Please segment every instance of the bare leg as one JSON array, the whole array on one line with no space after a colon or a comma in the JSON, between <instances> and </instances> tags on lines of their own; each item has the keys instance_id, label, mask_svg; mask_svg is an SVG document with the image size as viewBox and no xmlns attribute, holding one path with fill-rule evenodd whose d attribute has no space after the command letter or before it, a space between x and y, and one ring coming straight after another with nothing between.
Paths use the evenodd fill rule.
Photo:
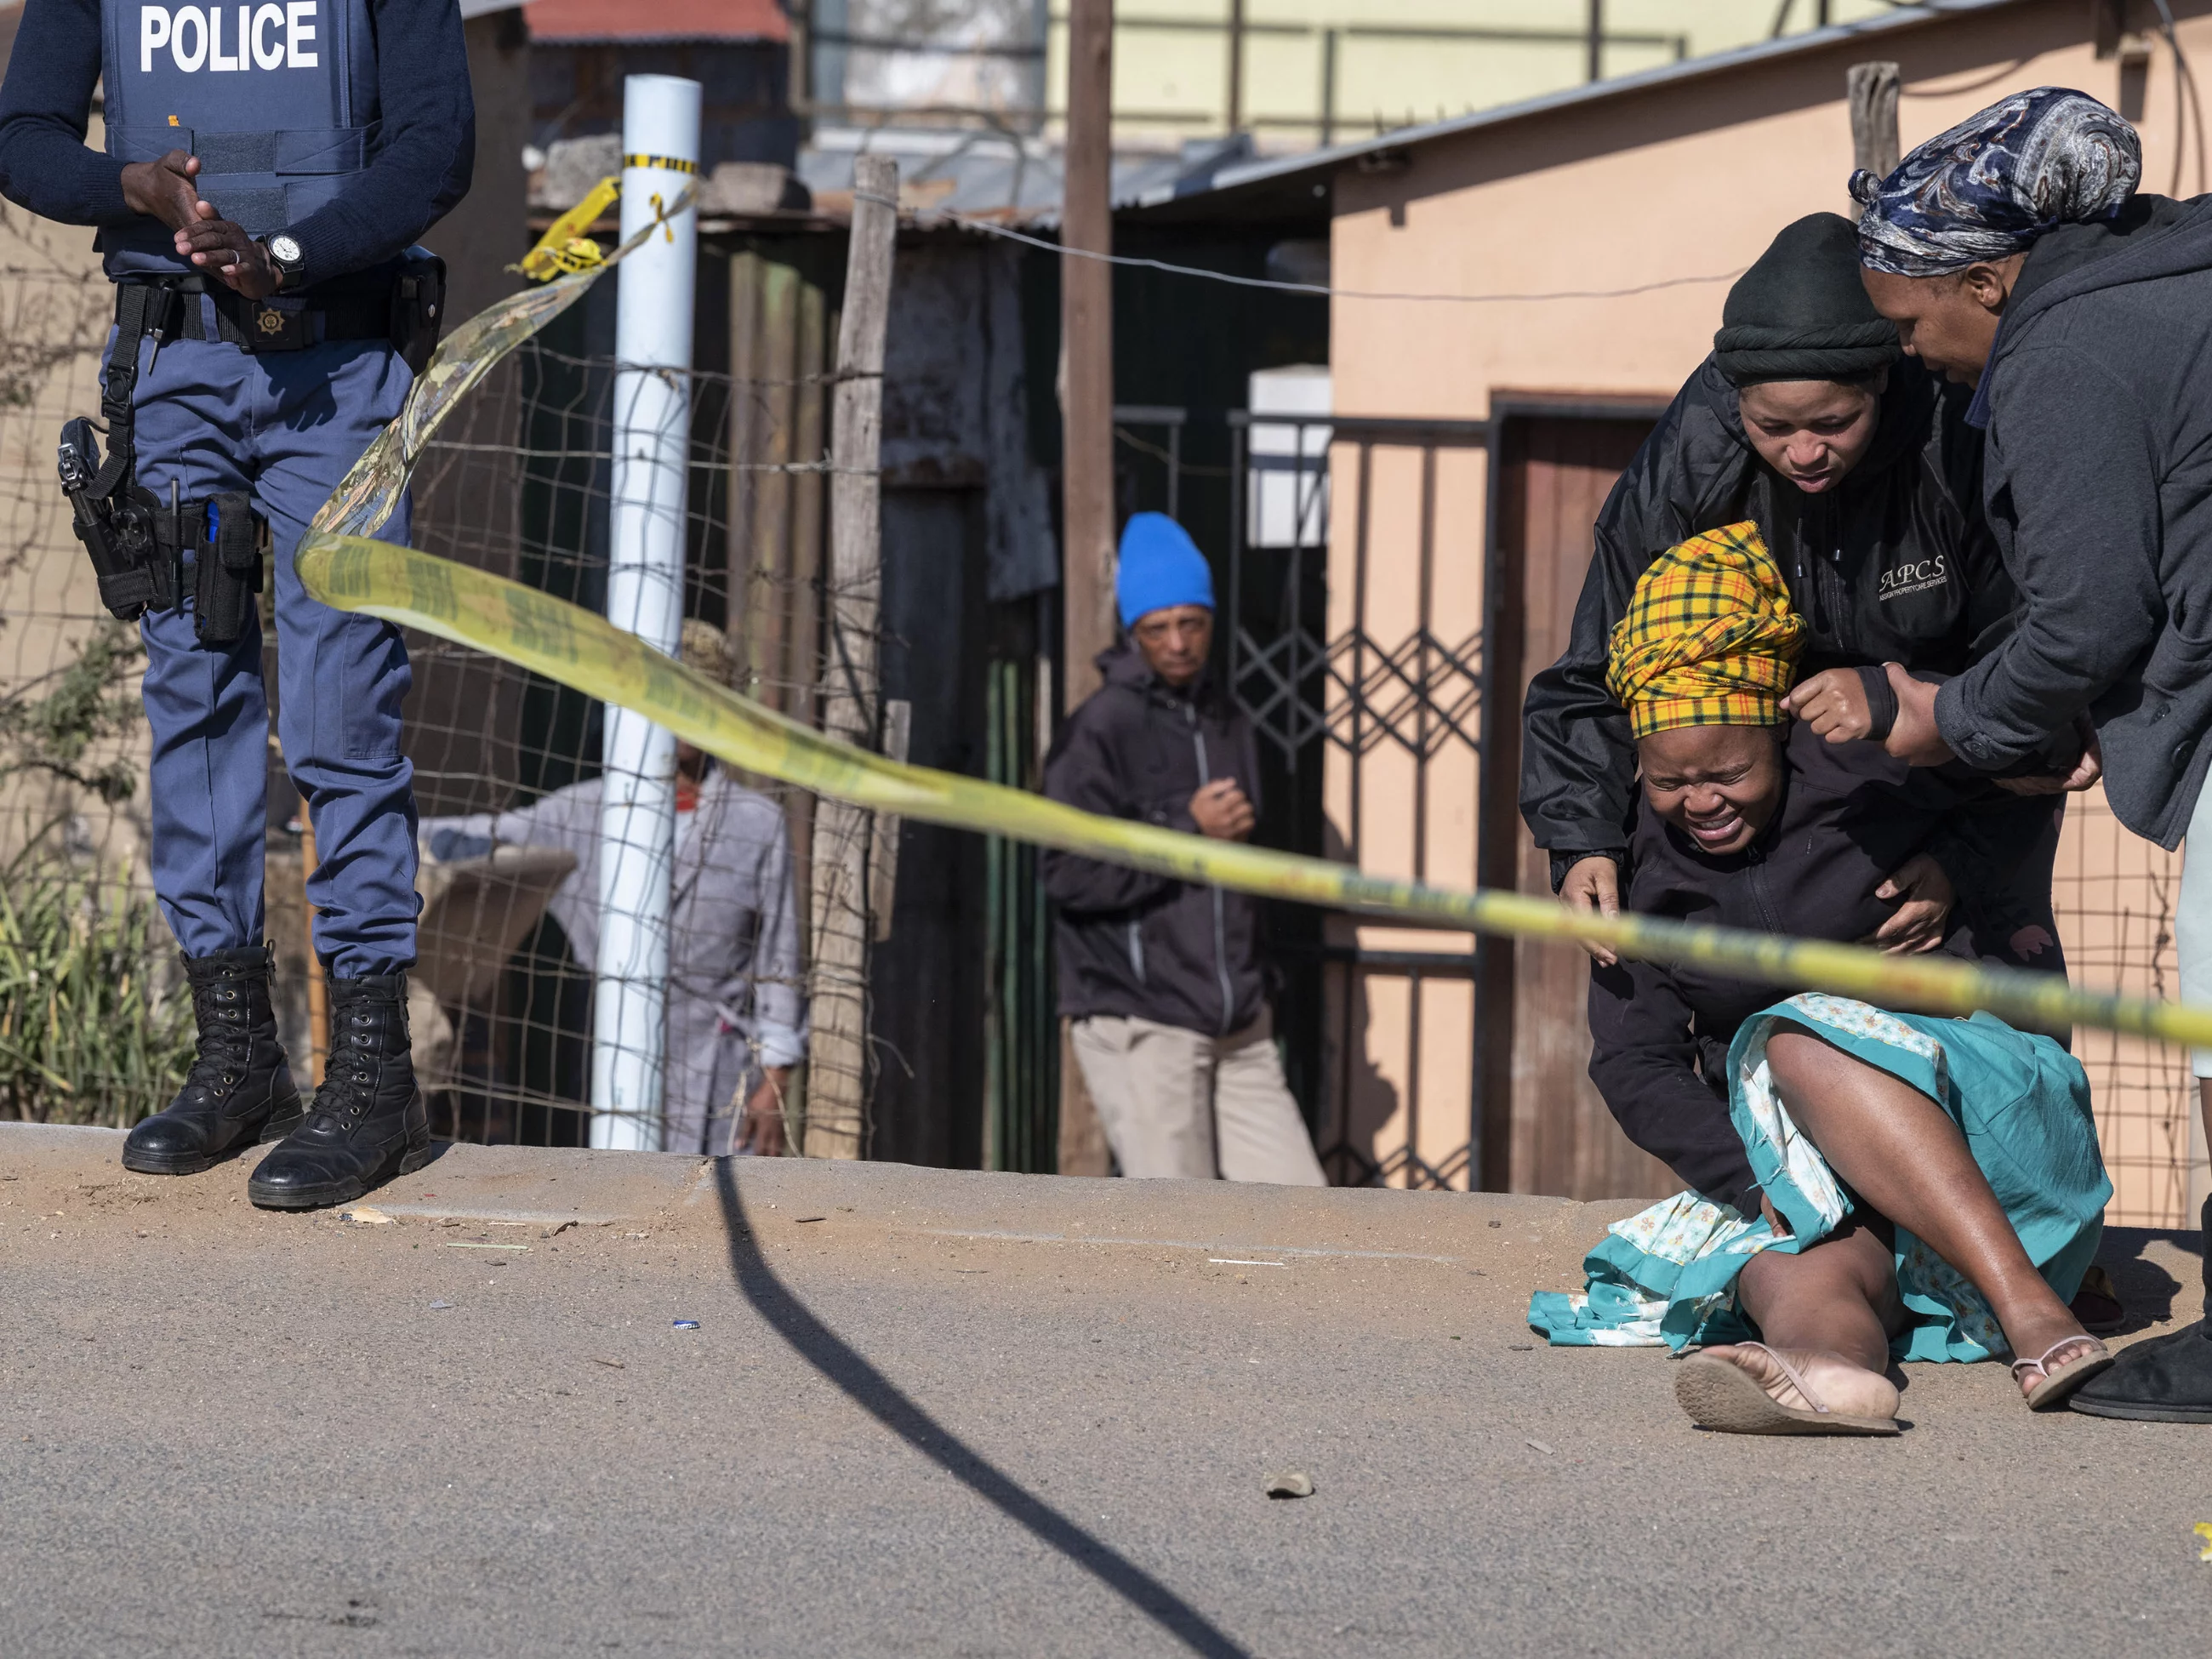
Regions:
<instances>
[{"instance_id":1,"label":"bare leg","mask_svg":"<svg viewBox=\"0 0 2212 1659\"><path fill-rule=\"evenodd\" d=\"M2092 1340L2033 1267L1956 1126L1942 1109L1902 1080L1847 1055L1801 1026L1778 1024L1766 1048L1771 1075L1792 1119L1809 1135L1833 1170L1877 1211L1920 1237L1986 1297L2017 1358L2033 1358L2069 1336ZM2063 1349L2051 1358L2054 1367L2076 1356Z\"/></svg>"},{"instance_id":2,"label":"bare leg","mask_svg":"<svg viewBox=\"0 0 2212 1659\"><path fill-rule=\"evenodd\" d=\"M1796 1255L1765 1251L1747 1261L1738 1281L1739 1297L1766 1344L1794 1364L1830 1409L1858 1417L1887 1418L1895 1414L1898 1393L1886 1377L1889 1337L1903 1326L1905 1314L1894 1282L1893 1246L1870 1227L1851 1220L1839 1232ZM1785 1373L1755 1349L1720 1346L1705 1352L1742 1367L1780 1402L1805 1410L1812 1402L1798 1401Z\"/></svg>"},{"instance_id":3,"label":"bare leg","mask_svg":"<svg viewBox=\"0 0 2212 1659\"><path fill-rule=\"evenodd\" d=\"M1765 1251L1750 1259L1737 1283L1742 1304L1771 1346L1830 1352L1863 1370L1881 1374L1887 1367L1889 1338L1903 1327L1905 1314L1894 1282L1893 1248L1873 1229L1852 1219L1839 1232L1796 1255Z\"/></svg>"}]
</instances>

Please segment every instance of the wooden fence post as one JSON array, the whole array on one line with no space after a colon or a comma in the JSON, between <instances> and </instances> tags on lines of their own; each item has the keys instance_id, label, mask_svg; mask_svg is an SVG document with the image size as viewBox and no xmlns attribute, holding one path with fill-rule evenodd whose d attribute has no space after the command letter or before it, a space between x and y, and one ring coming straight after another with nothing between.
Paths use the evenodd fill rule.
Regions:
<instances>
[{"instance_id":1,"label":"wooden fence post","mask_svg":"<svg viewBox=\"0 0 2212 1659\"><path fill-rule=\"evenodd\" d=\"M833 402L830 542L825 648L819 679L823 727L830 734L866 748L876 743L880 697L878 648L881 575L879 466L883 369L896 224L898 167L887 157L857 157L846 290L839 331ZM871 814L860 808L823 797L817 805L813 833L810 1055L803 1149L809 1157L857 1158L864 1153L867 1069L866 984Z\"/></svg>"},{"instance_id":2,"label":"wooden fence post","mask_svg":"<svg viewBox=\"0 0 2212 1659\"><path fill-rule=\"evenodd\" d=\"M1847 102L1853 141L1854 166L1885 177L1898 166L1901 152L1898 117L1900 69L1896 62L1874 61L1851 65L1847 71Z\"/></svg>"}]
</instances>

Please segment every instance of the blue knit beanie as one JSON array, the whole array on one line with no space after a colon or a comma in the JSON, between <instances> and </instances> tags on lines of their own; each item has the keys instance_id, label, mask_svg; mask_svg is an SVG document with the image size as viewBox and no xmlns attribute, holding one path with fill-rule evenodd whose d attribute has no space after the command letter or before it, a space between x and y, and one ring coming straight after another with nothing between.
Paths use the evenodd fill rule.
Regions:
<instances>
[{"instance_id":1,"label":"blue knit beanie","mask_svg":"<svg viewBox=\"0 0 2212 1659\"><path fill-rule=\"evenodd\" d=\"M1123 530L1119 549L1116 593L1121 626L1131 629L1143 616L1158 610L1187 605L1216 607L1210 568L1188 532L1168 515L1152 511L1133 514Z\"/></svg>"}]
</instances>

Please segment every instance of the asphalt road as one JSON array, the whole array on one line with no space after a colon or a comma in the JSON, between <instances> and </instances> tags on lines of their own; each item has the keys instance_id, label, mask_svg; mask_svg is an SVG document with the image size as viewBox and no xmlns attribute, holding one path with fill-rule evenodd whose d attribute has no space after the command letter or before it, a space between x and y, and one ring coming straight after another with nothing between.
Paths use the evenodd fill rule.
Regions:
<instances>
[{"instance_id":1,"label":"asphalt road","mask_svg":"<svg viewBox=\"0 0 2212 1659\"><path fill-rule=\"evenodd\" d=\"M2212 1576L2191 1528L2212 1518L2212 1430L2027 1414L1998 1366L1913 1368L1898 1441L1766 1441L1701 1435L1678 1415L1660 1352L1544 1349L1519 1322L1531 1288L1565 1288L1605 1221L1630 1207L1524 1199L1054 1180L910 1170L459 1147L377 1200L388 1221L266 1216L244 1202L245 1164L169 1182L121 1171L113 1134L4 1127L0 1151L0 1651L13 1655L1222 1655L2205 1653L2212 1645ZM2193 1312L2185 1236L2129 1235L2107 1242L2131 1303ZM1269 1500L1267 1478L1306 1472L1313 1497Z\"/></svg>"}]
</instances>

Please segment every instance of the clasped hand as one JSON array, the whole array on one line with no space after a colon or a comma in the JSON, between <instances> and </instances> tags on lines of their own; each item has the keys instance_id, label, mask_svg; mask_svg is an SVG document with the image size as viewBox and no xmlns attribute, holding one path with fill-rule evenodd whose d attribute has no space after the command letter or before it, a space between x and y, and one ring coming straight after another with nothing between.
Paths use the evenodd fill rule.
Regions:
<instances>
[{"instance_id":1,"label":"clasped hand","mask_svg":"<svg viewBox=\"0 0 2212 1659\"><path fill-rule=\"evenodd\" d=\"M173 230L176 252L245 297L259 301L276 292L282 277L264 248L237 224L222 217L215 206L200 198L195 183L202 167L198 158L175 149L155 161L129 164L123 167L121 183L126 203L136 211L158 219Z\"/></svg>"},{"instance_id":2,"label":"clasped hand","mask_svg":"<svg viewBox=\"0 0 2212 1659\"><path fill-rule=\"evenodd\" d=\"M1832 744L1870 738L1873 727L1871 711L1863 679L1856 669L1830 669L1802 680L1783 700L1783 707ZM1938 686L1913 678L1898 663L1883 665L1899 705L1897 716L1883 744L1888 753L1917 766L1939 765L1954 757L1937 729L1935 709ZM2101 778L2101 753L2093 725L2085 717L2075 721L2083 747L2079 758L2065 771L2033 776L1993 780L1998 787L2020 796L2084 792Z\"/></svg>"},{"instance_id":3,"label":"clasped hand","mask_svg":"<svg viewBox=\"0 0 2212 1659\"><path fill-rule=\"evenodd\" d=\"M1243 842L1251 834L1257 818L1249 799L1233 778L1215 780L1204 784L1190 799L1188 808L1200 834L1214 838Z\"/></svg>"}]
</instances>

